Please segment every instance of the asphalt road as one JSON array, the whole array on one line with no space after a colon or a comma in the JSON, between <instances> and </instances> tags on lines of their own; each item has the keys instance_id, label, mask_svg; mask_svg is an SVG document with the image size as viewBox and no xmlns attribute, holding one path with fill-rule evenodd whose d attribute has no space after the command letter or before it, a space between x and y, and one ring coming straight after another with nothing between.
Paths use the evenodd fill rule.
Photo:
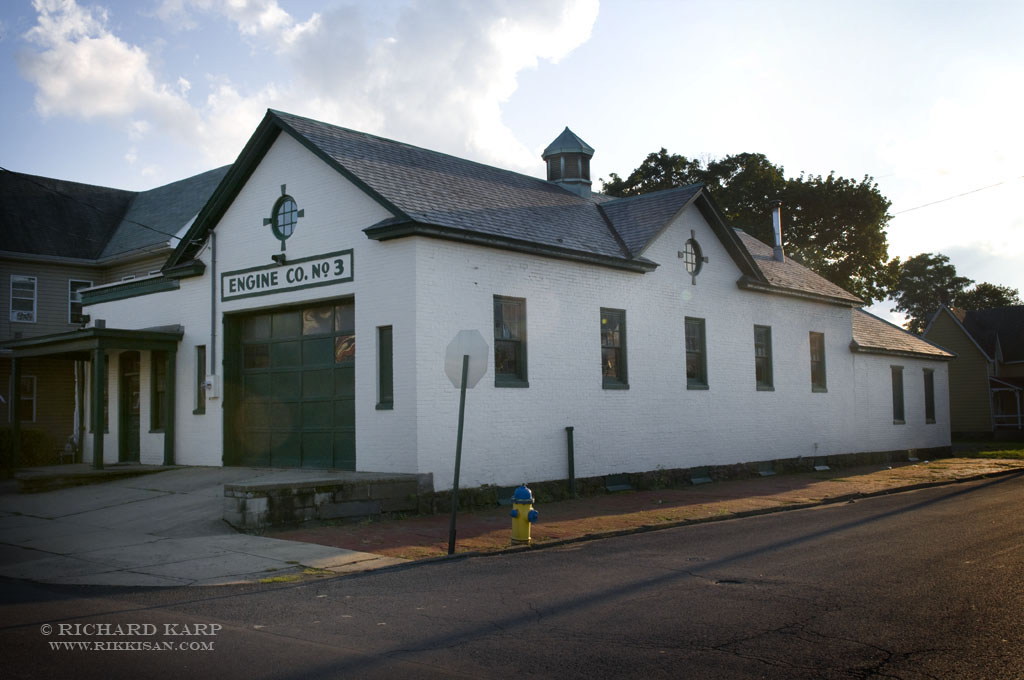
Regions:
<instances>
[{"instance_id":1,"label":"asphalt road","mask_svg":"<svg viewBox=\"0 0 1024 680\"><path fill-rule=\"evenodd\" d=\"M819 508L680 528L525 553L456 560L295 584L202 588L125 589L43 586L0 581L0 642L4 677L293 678L683 678L1024 678L1024 476L1017 475ZM146 644L174 649L128 649Z\"/></svg>"}]
</instances>

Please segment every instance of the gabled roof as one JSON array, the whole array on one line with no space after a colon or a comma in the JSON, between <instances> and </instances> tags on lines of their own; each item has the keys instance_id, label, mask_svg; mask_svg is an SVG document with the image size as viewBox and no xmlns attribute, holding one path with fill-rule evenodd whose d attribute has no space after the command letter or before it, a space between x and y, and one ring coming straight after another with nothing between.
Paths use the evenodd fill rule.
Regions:
<instances>
[{"instance_id":1,"label":"gabled roof","mask_svg":"<svg viewBox=\"0 0 1024 680\"><path fill-rule=\"evenodd\" d=\"M918 336L861 309L854 309L852 318L853 338L851 345L852 352L873 353L946 360L953 359L956 355Z\"/></svg>"},{"instance_id":2,"label":"gabled roof","mask_svg":"<svg viewBox=\"0 0 1024 680\"><path fill-rule=\"evenodd\" d=\"M668 224L670 220L692 201L702 190L702 185L696 184L687 186L602 202L601 207L612 223L622 231L625 243L630 253L642 253Z\"/></svg>"},{"instance_id":3,"label":"gabled roof","mask_svg":"<svg viewBox=\"0 0 1024 680\"><path fill-rule=\"evenodd\" d=\"M133 192L2 170L0 174L0 194L5 198L0 203L0 251L49 256L88 259L97 259L129 207L134 196Z\"/></svg>"},{"instance_id":4,"label":"gabled roof","mask_svg":"<svg viewBox=\"0 0 1024 680\"><path fill-rule=\"evenodd\" d=\"M0 173L0 194L6 198L0 205L0 251L91 260L101 260L166 246L170 238L197 214L228 169L227 166L140 193L6 171Z\"/></svg>"},{"instance_id":5,"label":"gabled roof","mask_svg":"<svg viewBox=\"0 0 1024 680\"><path fill-rule=\"evenodd\" d=\"M996 357L997 346L1002 349L1002 361L1011 362L1024 361L1024 306L1010 306L1006 307L977 310L968 310L963 313L962 326L989 357Z\"/></svg>"},{"instance_id":6,"label":"gabled roof","mask_svg":"<svg viewBox=\"0 0 1024 680\"><path fill-rule=\"evenodd\" d=\"M835 303L856 306L863 305L862 300L788 257L781 262L775 259L773 248L741 230L735 229L743 245L752 257L769 290L805 296ZM761 284L756 281L741 281L741 287L753 289L762 289Z\"/></svg>"},{"instance_id":7,"label":"gabled roof","mask_svg":"<svg viewBox=\"0 0 1024 680\"><path fill-rule=\"evenodd\" d=\"M231 166L224 166L179 181L136 194L130 206L103 250L101 257L105 258L155 247L165 247L170 238L195 217Z\"/></svg>"},{"instance_id":8,"label":"gabled roof","mask_svg":"<svg viewBox=\"0 0 1024 680\"><path fill-rule=\"evenodd\" d=\"M169 273L191 262L207 237L281 132L288 134L385 208L392 216L363 230L369 238L382 241L416 235L427 236L603 265L638 272L653 271L658 265L642 255L681 210L693 204L701 212L739 269L742 287L774 293L792 294L832 304L859 305L862 301L791 260L779 264L771 259L772 249L731 229L705 188L699 184L617 200L599 194L584 198L552 182L271 109L163 269ZM553 144L570 134L567 144L583 143L567 130Z\"/></svg>"}]
</instances>

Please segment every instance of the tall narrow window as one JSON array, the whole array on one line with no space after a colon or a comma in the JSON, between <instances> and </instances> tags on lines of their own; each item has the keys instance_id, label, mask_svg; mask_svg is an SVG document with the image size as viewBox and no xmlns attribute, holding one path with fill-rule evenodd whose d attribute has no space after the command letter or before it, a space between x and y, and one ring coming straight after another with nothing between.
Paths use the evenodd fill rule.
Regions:
<instances>
[{"instance_id":1,"label":"tall narrow window","mask_svg":"<svg viewBox=\"0 0 1024 680\"><path fill-rule=\"evenodd\" d=\"M607 389L621 389L628 388L628 380L626 350L626 315L624 310L601 308L601 338L603 387Z\"/></svg>"},{"instance_id":2,"label":"tall narrow window","mask_svg":"<svg viewBox=\"0 0 1024 680\"><path fill-rule=\"evenodd\" d=\"M934 370L930 369L924 369L925 420L927 424L932 424L936 423L935 412Z\"/></svg>"},{"instance_id":3,"label":"tall narrow window","mask_svg":"<svg viewBox=\"0 0 1024 680\"><path fill-rule=\"evenodd\" d=\"M74 324L82 323L83 309L80 291L93 285L91 281L77 280L69 280L68 297L68 307L69 311L68 322Z\"/></svg>"},{"instance_id":4,"label":"tall narrow window","mask_svg":"<svg viewBox=\"0 0 1024 680\"><path fill-rule=\"evenodd\" d=\"M37 278L32 276L10 275L10 322L34 323L36 319L37 285Z\"/></svg>"},{"instance_id":5,"label":"tall narrow window","mask_svg":"<svg viewBox=\"0 0 1024 680\"><path fill-rule=\"evenodd\" d=\"M771 333L771 327L754 325L754 342L755 374L756 386L758 390L773 390L773 367Z\"/></svg>"},{"instance_id":6,"label":"tall narrow window","mask_svg":"<svg viewBox=\"0 0 1024 680\"><path fill-rule=\"evenodd\" d=\"M151 356L151 396L150 400L151 430L156 431L162 431L165 426L166 394L167 368L167 354L163 351L152 351Z\"/></svg>"},{"instance_id":7,"label":"tall narrow window","mask_svg":"<svg viewBox=\"0 0 1024 680\"><path fill-rule=\"evenodd\" d=\"M893 420L894 424L902 424L905 422L903 382L903 366L891 366L892 388L893 412Z\"/></svg>"},{"instance_id":8,"label":"tall narrow window","mask_svg":"<svg viewBox=\"0 0 1024 680\"><path fill-rule=\"evenodd\" d=\"M196 400L194 414L205 414L206 400L206 345L197 345L195 351L195 375L196 381L195 386Z\"/></svg>"},{"instance_id":9,"label":"tall narrow window","mask_svg":"<svg viewBox=\"0 0 1024 680\"><path fill-rule=\"evenodd\" d=\"M687 389L708 389L708 383L705 326L705 319L685 317L685 326Z\"/></svg>"},{"instance_id":10,"label":"tall narrow window","mask_svg":"<svg viewBox=\"0 0 1024 680\"><path fill-rule=\"evenodd\" d=\"M495 387L528 387L527 360L526 299L500 296L494 296L493 303L494 329Z\"/></svg>"},{"instance_id":11,"label":"tall narrow window","mask_svg":"<svg viewBox=\"0 0 1024 680\"><path fill-rule=\"evenodd\" d=\"M393 409L394 402L393 391L393 335L391 326L378 327L378 402L376 406L377 410L388 410Z\"/></svg>"},{"instance_id":12,"label":"tall narrow window","mask_svg":"<svg viewBox=\"0 0 1024 680\"><path fill-rule=\"evenodd\" d=\"M827 391L826 366L825 356L824 333L810 332L809 336L810 340L810 358L812 391L817 392L823 392Z\"/></svg>"}]
</instances>

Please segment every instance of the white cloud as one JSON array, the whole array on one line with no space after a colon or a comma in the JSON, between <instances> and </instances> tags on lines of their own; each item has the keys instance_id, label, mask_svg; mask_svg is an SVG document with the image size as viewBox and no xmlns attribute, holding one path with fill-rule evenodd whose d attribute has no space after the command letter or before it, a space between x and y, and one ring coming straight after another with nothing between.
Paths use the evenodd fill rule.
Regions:
<instances>
[{"instance_id":1,"label":"white cloud","mask_svg":"<svg viewBox=\"0 0 1024 680\"><path fill-rule=\"evenodd\" d=\"M456 2L407 3L374 13L376 6L340 6L298 21L273 0L164 0L154 14L174 30L197 27L199 21L227 20L258 57L276 60L277 79L243 88L230 73L209 74L204 99L184 75L159 75L146 51L128 37L114 34L104 9L80 6L73 0L34 0L38 23L24 37L35 48L22 56L22 73L36 85L36 108L43 115L141 122L151 127L131 128L134 141L148 132L174 135L198 149L211 164L232 161L268 106L514 168L536 171L540 163L501 120L501 106L516 91L518 74L544 60L557 62L588 39L598 11L597 0ZM133 159L146 152L131 150Z\"/></svg>"}]
</instances>

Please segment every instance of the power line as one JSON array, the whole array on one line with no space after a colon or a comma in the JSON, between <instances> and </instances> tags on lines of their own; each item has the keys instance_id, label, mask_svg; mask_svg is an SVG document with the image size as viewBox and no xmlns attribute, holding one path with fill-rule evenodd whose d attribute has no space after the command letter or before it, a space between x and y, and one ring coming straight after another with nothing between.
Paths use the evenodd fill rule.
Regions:
<instances>
[{"instance_id":1,"label":"power line","mask_svg":"<svg viewBox=\"0 0 1024 680\"><path fill-rule=\"evenodd\" d=\"M1003 185L1016 179L1024 179L1024 175L1020 177L1002 181L986 186L944 198L903 210L893 213L893 216L916 210L949 201Z\"/></svg>"},{"instance_id":2,"label":"power line","mask_svg":"<svg viewBox=\"0 0 1024 680\"><path fill-rule=\"evenodd\" d=\"M99 214L138 226L163 236L180 239L176 233L170 233L126 217L115 215L75 196L70 195L37 181L22 173L15 172L0 166L0 170L18 176L21 180L35 185L51 193L58 195L65 199L86 207ZM106 245L107 241L101 241L78 234L76 236L100 245ZM143 192L130 192L136 197ZM53 225L41 225L54 229L58 229ZM65 233L62 229L60 233Z\"/></svg>"}]
</instances>

